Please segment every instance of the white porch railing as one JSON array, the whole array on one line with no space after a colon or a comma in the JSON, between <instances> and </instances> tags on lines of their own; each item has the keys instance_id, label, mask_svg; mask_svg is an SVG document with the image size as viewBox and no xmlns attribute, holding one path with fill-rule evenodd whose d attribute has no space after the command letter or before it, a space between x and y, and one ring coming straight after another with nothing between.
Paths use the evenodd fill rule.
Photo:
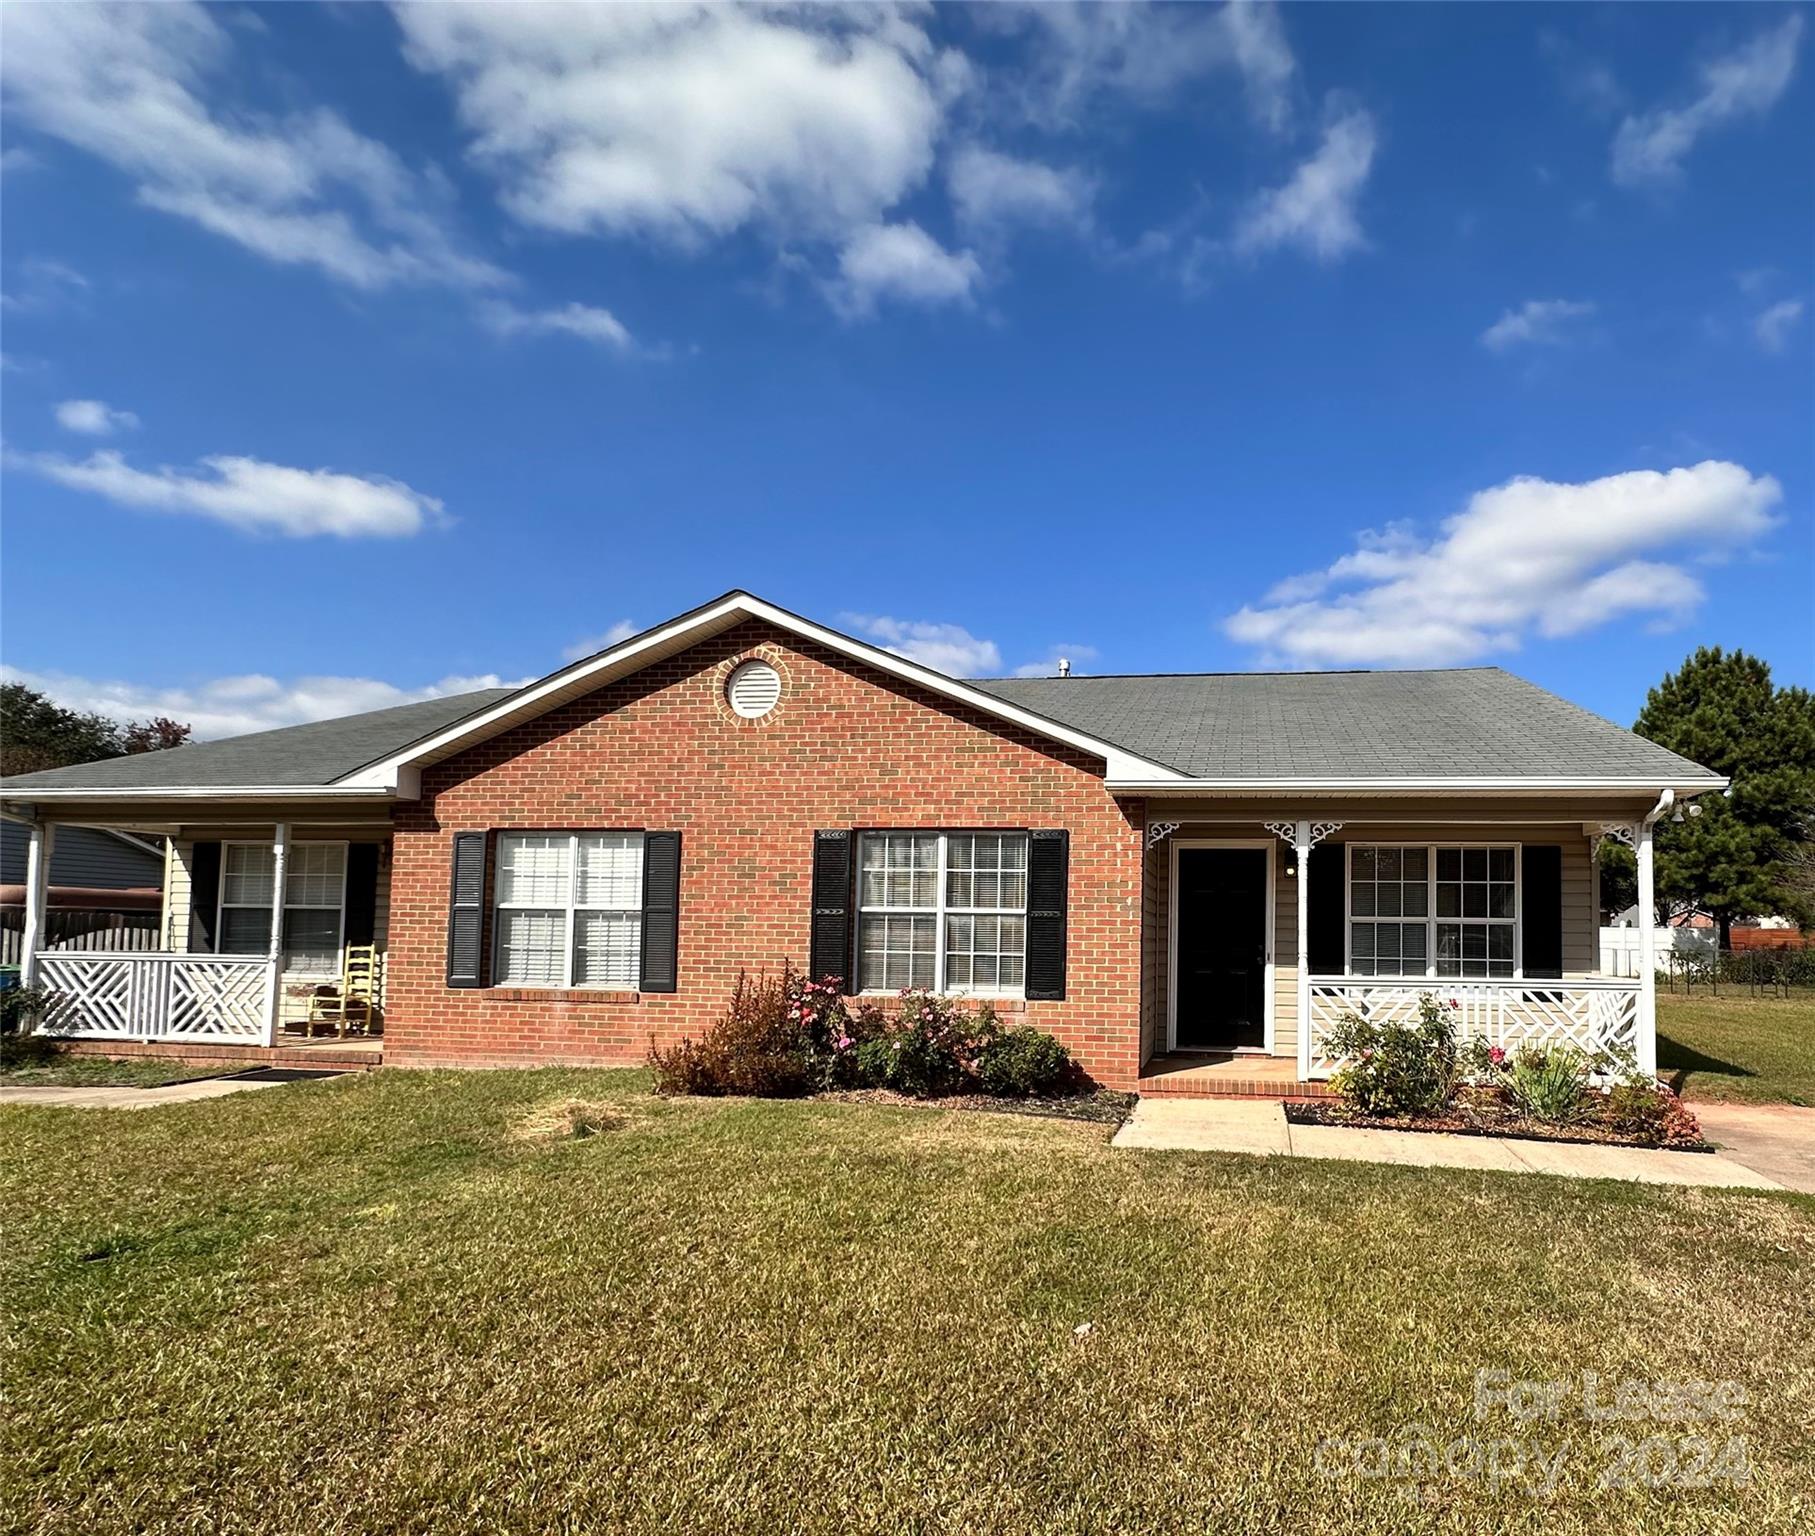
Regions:
<instances>
[{"instance_id":1,"label":"white porch railing","mask_svg":"<svg viewBox=\"0 0 1815 1536\"><path fill-rule=\"evenodd\" d=\"M266 1029L268 964L264 956L139 952L49 952L39 955L39 981L54 995L39 1026L41 1032L65 1037L146 1040L208 1040L261 1043Z\"/></svg>"},{"instance_id":2,"label":"white porch railing","mask_svg":"<svg viewBox=\"0 0 1815 1536\"><path fill-rule=\"evenodd\" d=\"M1453 978L1363 978L1315 976L1309 979L1309 1072L1314 1079L1328 1077L1340 1064L1326 1048L1327 1033L1343 1015L1352 1012L1376 1022L1413 1022L1418 1016L1421 996L1427 993L1441 1002L1456 1004L1455 1023L1458 1040L1480 1037L1509 1051L1519 1046L1571 1043L1588 1052L1611 1049L1631 1052L1642 1061L1640 981L1628 978L1594 978L1562 981L1460 980Z\"/></svg>"}]
</instances>

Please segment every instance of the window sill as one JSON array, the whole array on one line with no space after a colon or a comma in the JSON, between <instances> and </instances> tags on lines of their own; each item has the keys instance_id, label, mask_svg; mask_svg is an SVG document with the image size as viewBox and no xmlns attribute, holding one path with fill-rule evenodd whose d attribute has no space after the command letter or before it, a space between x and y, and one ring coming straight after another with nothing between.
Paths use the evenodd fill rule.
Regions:
<instances>
[{"instance_id":1,"label":"window sill","mask_svg":"<svg viewBox=\"0 0 1815 1536\"><path fill-rule=\"evenodd\" d=\"M944 1001L964 1005L978 1005L987 1004L998 1012L1025 1012L1028 1000L1022 995L994 995L982 993L949 992L942 994L931 994ZM867 991L852 995L851 1000L861 1003L900 1004L902 995L897 991Z\"/></svg>"},{"instance_id":2,"label":"window sill","mask_svg":"<svg viewBox=\"0 0 1815 1536\"><path fill-rule=\"evenodd\" d=\"M607 1005L635 1005L641 1002L642 992L634 990L569 989L554 987L492 987L486 989L486 996L497 1001L518 1002L557 1001L567 1003L593 1003Z\"/></svg>"}]
</instances>

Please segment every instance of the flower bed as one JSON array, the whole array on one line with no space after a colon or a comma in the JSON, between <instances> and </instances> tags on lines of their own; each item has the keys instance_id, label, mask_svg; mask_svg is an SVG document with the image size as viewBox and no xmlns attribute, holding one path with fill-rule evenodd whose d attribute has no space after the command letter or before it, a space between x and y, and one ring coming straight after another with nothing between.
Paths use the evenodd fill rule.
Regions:
<instances>
[{"instance_id":1,"label":"flower bed","mask_svg":"<svg viewBox=\"0 0 1815 1536\"><path fill-rule=\"evenodd\" d=\"M835 979L812 982L786 967L779 978L740 976L727 1012L699 1040L687 1039L669 1050L650 1049L658 1093L790 1097L836 1090L883 1090L915 1100L971 1095L1018 1100L1052 1100L1078 1094L1089 1086L1062 1044L1033 1027L1005 1027L987 1002L970 1006L920 990L903 990L891 1012L871 998L854 1003L843 996Z\"/></svg>"},{"instance_id":2,"label":"flower bed","mask_svg":"<svg viewBox=\"0 0 1815 1536\"><path fill-rule=\"evenodd\" d=\"M1330 1031L1330 1050L1344 1063L1332 1079L1339 1103L1288 1106L1293 1123L1467 1134L1711 1152L1693 1115L1667 1087L1638 1070L1630 1057L1608 1052L1590 1054L1568 1044L1522 1046L1510 1052L1478 1038L1457 1042L1454 1026L1455 1005L1425 994L1417 1022L1374 1022L1350 1012Z\"/></svg>"},{"instance_id":3,"label":"flower bed","mask_svg":"<svg viewBox=\"0 0 1815 1536\"><path fill-rule=\"evenodd\" d=\"M1361 1113L1340 1102L1286 1103L1285 1116L1292 1124L1466 1135L1507 1139L1623 1146L1711 1154L1716 1146L1702 1138L1692 1115L1684 1108L1683 1113L1694 1130L1684 1139L1652 1139L1636 1136L1622 1126L1590 1120L1568 1125L1544 1125L1512 1112L1501 1116L1440 1115L1398 1118Z\"/></svg>"}]
</instances>

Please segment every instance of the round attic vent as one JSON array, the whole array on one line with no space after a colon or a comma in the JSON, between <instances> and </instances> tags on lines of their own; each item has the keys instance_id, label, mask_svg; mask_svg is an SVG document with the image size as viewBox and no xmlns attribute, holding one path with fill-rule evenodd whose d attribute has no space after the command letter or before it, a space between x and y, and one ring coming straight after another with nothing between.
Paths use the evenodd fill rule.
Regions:
<instances>
[{"instance_id":1,"label":"round attic vent","mask_svg":"<svg viewBox=\"0 0 1815 1536\"><path fill-rule=\"evenodd\" d=\"M732 711L741 718L756 719L768 714L780 700L781 680L775 668L763 660L752 660L741 663L732 671L726 686L726 695Z\"/></svg>"}]
</instances>

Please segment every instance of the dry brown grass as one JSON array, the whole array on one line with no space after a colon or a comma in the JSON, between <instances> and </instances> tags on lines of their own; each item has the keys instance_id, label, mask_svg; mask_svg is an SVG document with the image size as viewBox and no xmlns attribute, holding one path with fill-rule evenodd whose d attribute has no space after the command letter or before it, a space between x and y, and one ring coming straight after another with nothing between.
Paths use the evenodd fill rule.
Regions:
<instances>
[{"instance_id":1,"label":"dry brown grass","mask_svg":"<svg viewBox=\"0 0 1815 1536\"><path fill-rule=\"evenodd\" d=\"M655 1100L636 1074L380 1074L127 1114L39 1109L0 1112L6 1413L0 1419L0 1528L38 1532L806 1531L1121 1531L1762 1533L1806 1529L1815 1474L1808 1426L1815 1417L1815 1200L1477 1173L1109 1149L1106 1128L1014 1117L832 1104ZM1551 1495L1443 1476L1419 1487L1317 1473L1317 1441L1423 1423L1444 1438L1474 1434L1473 1373L1486 1366L1541 1380L1589 1368L1606 1378L1700 1377L1741 1382L1750 1483L1671 1491L1596 1491L1614 1428L1570 1420L1540 1435L1574 1445L1575 1475ZM573 1105L613 1130L573 1139Z\"/></svg>"}]
</instances>

